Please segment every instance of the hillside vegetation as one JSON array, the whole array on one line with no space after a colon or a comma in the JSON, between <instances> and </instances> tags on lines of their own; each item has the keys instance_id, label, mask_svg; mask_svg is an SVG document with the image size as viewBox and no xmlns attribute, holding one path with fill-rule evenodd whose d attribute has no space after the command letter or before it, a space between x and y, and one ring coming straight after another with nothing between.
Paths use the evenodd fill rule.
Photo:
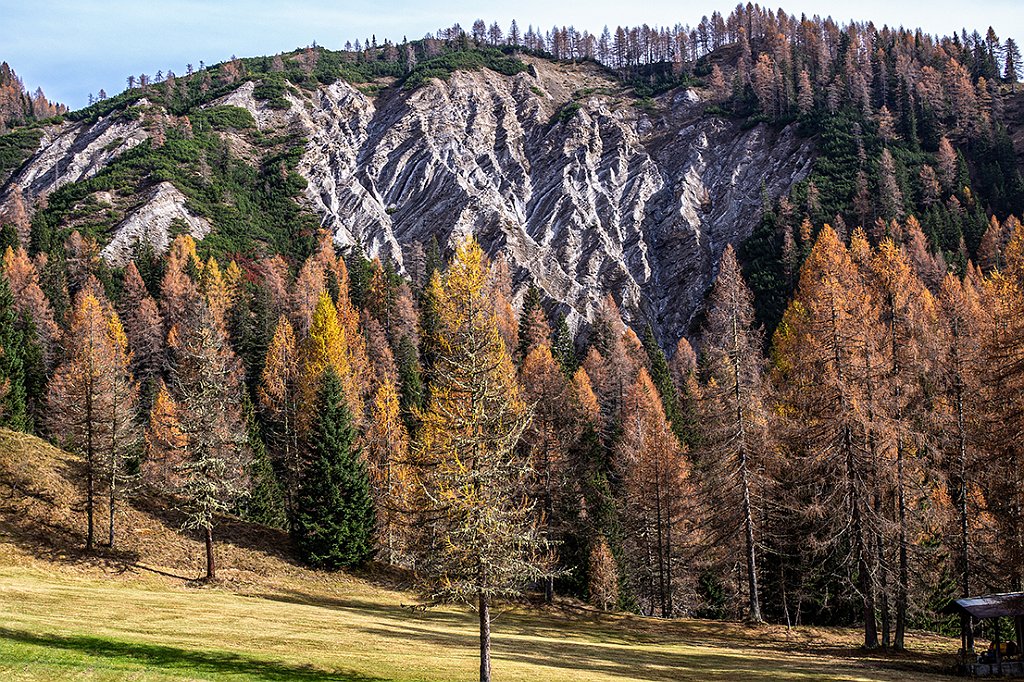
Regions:
<instances>
[{"instance_id":1,"label":"hillside vegetation","mask_svg":"<svg viewBox=\"0 0 1024 682\"><path fill-rule=\"evenodd\" d=\"M164 500L152 499L125 509L135 529L119 554L84 557L77 552L81 525L73 522L82 495L66 476L78 464L73 458L31 436L1 430L0 437L0 676L5 679L156 680L470 680L477 669L475 615L455 608L412 609L416 596L366 576L308 571L294 564L278 531L227 519L223 526L221 583L201 589L187 579L199 576L199 542L176 531ZM504 680L859 680L944 679L936 673L948 665L956 643L936 636L920 636L915 654L863 656L856 648L856 633L845 629L762 627L750 629L736 623L683 620L674 621L598 613L567 601L543 610L516 609L500 614L494 645L495 666Z\"/></svg>"}]
</instances>

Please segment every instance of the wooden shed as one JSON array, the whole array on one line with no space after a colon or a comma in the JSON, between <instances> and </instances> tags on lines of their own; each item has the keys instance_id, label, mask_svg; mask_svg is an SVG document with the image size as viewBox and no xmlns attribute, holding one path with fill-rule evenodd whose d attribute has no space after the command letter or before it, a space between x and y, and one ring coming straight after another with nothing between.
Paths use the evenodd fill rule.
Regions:
<instances>
[{"instance_id":1,"label":"wooden shed","mask_svg":"<svg viewBox=\"0 0 1024 682\"><path fill-rule=\"evenodd\" d=\"M1021 645L1024 640L1024 592L985 595L954 600L942 609L941 613L961 616L968 625L962 631L962 648L961 673L980 677L997 676L1024 676L1024 656L1021 652ZM994 619L994 636L991 650L976 656L973 650L973 638L970 633L970 622ZM1003 643L999 618L1010 618L1013 622L1013 631L1008 635L1014 639Z\"/></svg>"}]
</instances>

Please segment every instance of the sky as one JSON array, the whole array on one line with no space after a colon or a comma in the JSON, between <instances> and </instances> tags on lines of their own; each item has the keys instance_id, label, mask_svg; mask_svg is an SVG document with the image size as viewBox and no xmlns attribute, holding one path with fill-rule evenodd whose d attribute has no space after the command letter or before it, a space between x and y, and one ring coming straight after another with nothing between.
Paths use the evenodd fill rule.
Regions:
<instances>
[{"instance_id":1,"label":"sky","mask_svg":"<svg viewBox=\"0 0 1024 682\"><path fill-rule=\"evenodd\" d=\"M123 90L127 75L171 70L183 74L186 63L217 63L235 55L241 57L274 54L315 43L338 50L345 42L376 35L377 41L415 39L457 22L468 28L477 17L506 27L515 18L521 27L570 25L597 33L605 26L695 24L716 10L728 15L738 0L650 0L627 2L620 0L550 0L413 2L409 0L321 0L301 2L281 0L0 0L0 61L8 61L29 88L42 87L49 98L77 108L86 105L88 95L104 88L109 95ZM791 14L831 16L838 21L870 20L879 25L919 27L929 33L947 35L962 28L983 33L991 24L1001 38L1024 39L1024 0L789 0L780 6ZM763 6L779 7L770 1Z\"/></svg>"}]
</instances>

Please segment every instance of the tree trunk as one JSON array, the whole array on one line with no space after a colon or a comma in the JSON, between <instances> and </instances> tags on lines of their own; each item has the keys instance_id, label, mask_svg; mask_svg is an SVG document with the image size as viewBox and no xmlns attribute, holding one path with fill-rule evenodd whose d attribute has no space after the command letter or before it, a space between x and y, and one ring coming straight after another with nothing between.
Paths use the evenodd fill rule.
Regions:
<instances>
[{"instance_id":1,"label":"tree trunk","mask_svg":"<svg viewBox=\"0 0 1024 682\"><path fill-rule=\"evenodd\" d=\"M909 579L907 527L905 489L905 477L904 448L902 444L902 438L898 436L897 452L898 480L899 550L898 581L896 595L896 613L895 630L893 644L894 649L902 651L905 647L905 634Z\"/></svg>"},{"instance_id":2,"label":"tree trunk","mask_svg":"<svg viewBox=\"0 0 1024 682\"><path fill-rule=\"evenodd\" d=\"M896 650L903 650L904 646L909 579L906 502L905 485L905 448L902 430L902 388L900 384L901 371L898 348L899 342L896 325L896 314L895 303L890 295L889 303L890 311L890 336L892 347L892 376L894 384L897 460L897 495L899 534L898 545L899 559L896 598L896 618L893 645Z\"/></svg>"},{"instance_id":3,"label":"tree trunk","mask_svg":"<svg viewBox=\"0 0 1024 682\"><path fill-rule=\"evenodd\" d=\"M213 548L213 543L212 526L208 523L205 527L205 538L206 560L207 567L206 572L206 581L211 581L215 580L215 575L216 569Z\"/></svg>"},{"instance_id":4,"label":"tree trunk","mask_svg":"<svg viewBox=\"0 0 1024 682\"><path fill-rule=\"evenodd\" d=\"M110 548L114 548L115 544L115 514L116 492L116 475L114 466L112 464L109 486L109 525L108 544Z\"/></svg>"},{"instance_id":5,"label":"tree trunk","mask_svg":"<svg viewBox=\"0 0 1024 682\"><path fill-rule=\"evenodd\" d=\"M94 518L95 496L95 449L93 441L93 411L92 390L91 385L86 392L86 476L87 498L86 502L87 520L87 528L86 551L92 551L94 547Z\"/></svg>"},{"instance_id":6,"label":"tree trunk","mask_svg":"<svg viewBox=\"0 0 1024 682\"><path fill-rule=\"evenodd\" d=\"M878 648L878 637L873 587L869 569L865 544L861 501L855 462L853 436L849 424L841 427L840 441L841 452L845 455L845 463L851 519L853 528L854 553L856 557L858 580L858 589L863 601L864 635L864 647L869 649ZM833 299L831 307L831 326L833 339L834 357L840 390L839 398L841 417L845 418L849 407L844 385L845 377L842 347L838 327L838 313L836 303Z\"/></svg>"},{"instance_id":7,"label":"tree trunk","mask_svg":"<svg viewBox=\"0 0 1024 682\"><path fill-rule=\"evenodd\" d=\"M86 464L87 470L86 474L87 480L87 499L86 503L87 519L87 528L86 551L92 551L94 547L94 506L95 502L94 464L94 458L90 444Z\"/></svg>"},{"instance_id":8,"label":"tree trunk","mask_svg":"<svg viewBox=\"0 0 1024 682\"><path fill-rule=\"evenodd\" d=\"M490 627L489 604L488 598L483 592L479 592L479 615L480 637L480 682L490 682L491 678L491 668L490 651L491 647L490 634Z\"/></svg>"}]
</instances>

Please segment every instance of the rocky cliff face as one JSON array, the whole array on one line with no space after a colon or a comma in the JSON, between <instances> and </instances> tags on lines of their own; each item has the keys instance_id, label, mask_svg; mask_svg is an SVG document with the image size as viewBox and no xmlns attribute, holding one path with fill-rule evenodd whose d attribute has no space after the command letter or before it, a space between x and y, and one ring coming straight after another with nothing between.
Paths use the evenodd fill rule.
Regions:
<instances>
[{"instance_id":1,"label":"rocky cliff face","mask_svg":"<svg viewBox=\"0 0 1024 682\"><path fill-rule=\"evenodd\" d=\"M270 110L253 98L251 82L217 103L248 108L263 131L298 130L309 140L298 170L309 181L305 199L341 244L361 243L369 254L389 256L409 268L413 244L436 237L442 245L472 232L490 252L506 254L521 292L531 280L575 322L589 317L605 292L612 292L635 322L652 321L665 342L671 343L684 333L702 299L724 247L747 236L758 218L762 183L774 197L808 174L812 157L811 145L792 129L750 128L706 114L698 92L678 90L643 103L624 94L595 67L558 65L532 59L530 72L507 78L489 71L462 72L410 92L392 88L372 97L342 81L302 96L290 95L290 111ZM46 191L48 177L85 177L145 132L118 129L102 122L56 129L35 156L7 184L34 197ZM164 187L159 207L145 201L136 215L125 220L105 253L116 261L147 224L157 225L155 244L162 247L170 219L189 217ZM190 225L199 237L207 226ZM163 219L160 205L176 215ZM49 173L59 156L60 173Z\"/></svg>"}]
</instances>

